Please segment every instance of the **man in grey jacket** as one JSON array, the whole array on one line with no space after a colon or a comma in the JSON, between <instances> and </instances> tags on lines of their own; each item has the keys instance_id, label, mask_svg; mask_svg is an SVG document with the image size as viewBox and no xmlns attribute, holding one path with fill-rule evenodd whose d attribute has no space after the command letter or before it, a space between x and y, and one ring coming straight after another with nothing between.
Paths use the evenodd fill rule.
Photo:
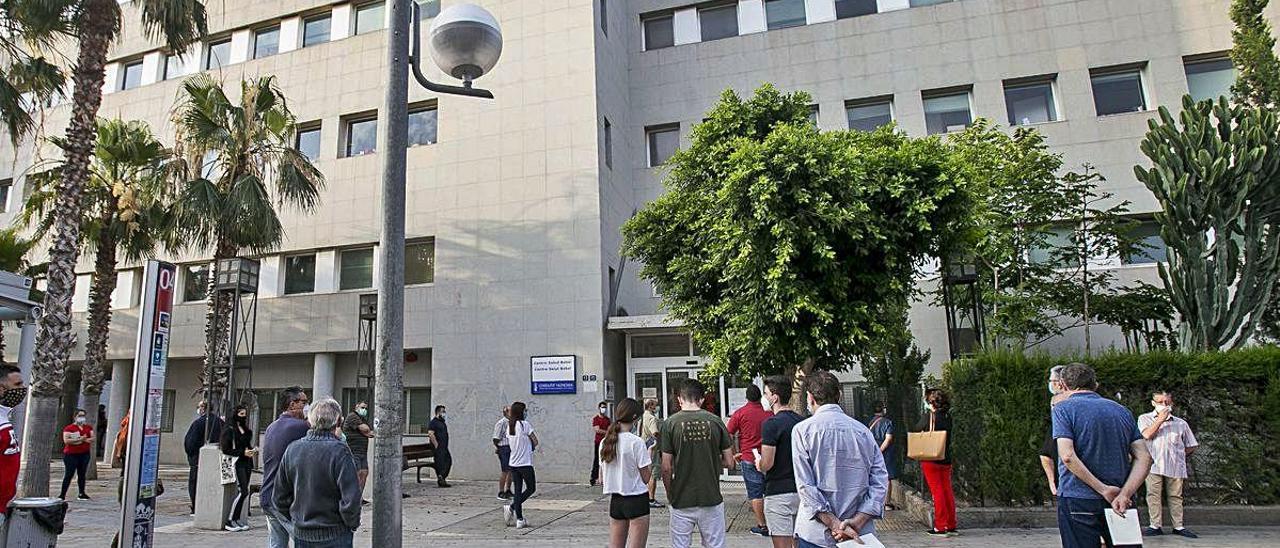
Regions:
<instances>
[{"instance_id":1,"label":"man in grey jacket","mask_svg":"<svg viewBox=\"0 0 1280 548\"><path fill-rule=\"evenodd\" d=\"M286 526L297 548L352 548L354 532L360 523L361 497L353 456L348 446L337 437L343 411L335 400L327 398L312 404L307 418L312 427L305 437L289 445L285 451L279 467L273 498L274 507L287 521Z\"/></svg>"}]
</instances>

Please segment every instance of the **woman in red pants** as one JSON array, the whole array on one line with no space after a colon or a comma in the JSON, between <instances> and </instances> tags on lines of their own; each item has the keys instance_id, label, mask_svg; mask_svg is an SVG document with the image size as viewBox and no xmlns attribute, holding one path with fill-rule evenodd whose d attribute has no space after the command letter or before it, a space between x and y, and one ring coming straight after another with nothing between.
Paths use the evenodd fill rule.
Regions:
<instances>
[{"instance_id":1,"label":"woman in red pants","mask_svg":"<svg viewBox=\"0 0 1280 548\"><path fill-rule=\"evenodd\" d=\"M935 389L926 392L925 401L929 413L922 417L916 426L916 431L926 431L931 430L947 432L944 458L936 461L921 461L921 467L934 504L934 518L933 527L926 532L935 536L950 536L956 534L956 519L954 494L952 484L952 422L949 412L949 396L941 390Z\"/></svg>"}]
</instances>

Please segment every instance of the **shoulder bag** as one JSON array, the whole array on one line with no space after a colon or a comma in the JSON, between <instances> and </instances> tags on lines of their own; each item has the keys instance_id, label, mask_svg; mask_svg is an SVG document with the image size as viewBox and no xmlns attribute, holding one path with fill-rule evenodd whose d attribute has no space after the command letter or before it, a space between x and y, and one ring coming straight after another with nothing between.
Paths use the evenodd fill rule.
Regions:
<instances>
[{"instance_id":1,"label":"shoulder bag","mask_svg":"<svg viewBox=\"0 0 1280 548\"><path fill-rule=\"evenodd\" d=\"M907 457L917 461L938 461L946 458L946 442L949 431L935 431L935 414L930 412L929 431L908 433L907 446Z\"/></svg>"}]
</instances>

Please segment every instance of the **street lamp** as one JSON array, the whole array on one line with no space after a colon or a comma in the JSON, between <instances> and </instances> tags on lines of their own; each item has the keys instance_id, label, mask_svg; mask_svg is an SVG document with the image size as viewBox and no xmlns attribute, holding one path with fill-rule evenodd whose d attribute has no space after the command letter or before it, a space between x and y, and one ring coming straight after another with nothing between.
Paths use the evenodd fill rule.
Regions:
<instances>
[{"instance_id":1,"label":"street lamp","mask_svg":"<svg viewBox=\"0 0 1280 548\"><path fill-rule=\"evenodd\" d=\"M956 255L944 260L942 282L948 333L949 352L952 360L971 355L982 345L983 323L983 314L976 262L972 256Z\"/></svg>"},{"instance_id":2,"label":"street lamp","mask_svg":"<svg viewBox=\"0 0 1280 548\"><path fill-rule=\"evenodd\" d=\"M502 36L497 20L485 9L472 5L454 5L438 14L431 26L429 36L432 59L444 73L461 81L461 85L438 84L427 79L421 68L421 14L423 1L389 0L391 26L388 32L388 74L383 112L387 123L380 124L385 151L383 155L382 202L383 213L379 251L381 268L378 283L374 417L373 488L372 545L382 548L400 548L402 544L402 500L401 461L402 457L404 345L403 336L405 204L408 80L409 72L425 89L438 93L492 99L492 92L472 87L474 80L481 77L495 66L501 54Z\"/></svg>"}]
</instances>

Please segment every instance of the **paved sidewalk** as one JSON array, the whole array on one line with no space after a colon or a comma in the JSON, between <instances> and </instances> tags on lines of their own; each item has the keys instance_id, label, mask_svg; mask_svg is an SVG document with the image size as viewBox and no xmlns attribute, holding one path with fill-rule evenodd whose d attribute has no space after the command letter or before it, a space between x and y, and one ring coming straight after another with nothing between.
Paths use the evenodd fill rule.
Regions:
<instances>
[{"instance_id":1,"label":"paved sidewalk","mask_svg":"<svg viewBox=\"0 0 1280 548\"><path fill-rule=\"evenodd\" d=\"M501 502L494 497L494 483L457 481L453 489L437 489L433 483L414 484L412 474L406 474L406 490L412 497L405 500L403 531L405 546L476 547L507 545L535 548L592 548L605 546L607 538L607 500L598 489L581 484L539 484L538 494L525 505L531 528L522 530L505 527L501 521ZM191 528L184 477L168 472L163 474L168 492L161 498L156 547L171 547L197 544L201 548L243 548L265 546L265 524L254 496L250 523L255 527L247 532L202 531ZM890 547L1006 548L1059 546L1056 530L964 530L955 538L934 538L926 536L921 525L893 512L879 524L881 539ZM115 480L97 480L88 488L93 501L71 500L66 529L59 541L59 547L108 547L119 515L114 499ZM1156 538L1146 544L1150 547L1274 548L1280 545L1280 528L1239 528L1224 527L1196 529L1203 537L1199 542L1173 537ZM740 484L725 483L724 488L729 526L729 547L769 547L768 541L746 531L754 524ZM664 509L654 511L648 547L656 548L670 547L667 529L669 512ZM367 506L362 527L356 537L356 546L371 547L369 532L370 514Z\"/></svg>"}]
</instances>

